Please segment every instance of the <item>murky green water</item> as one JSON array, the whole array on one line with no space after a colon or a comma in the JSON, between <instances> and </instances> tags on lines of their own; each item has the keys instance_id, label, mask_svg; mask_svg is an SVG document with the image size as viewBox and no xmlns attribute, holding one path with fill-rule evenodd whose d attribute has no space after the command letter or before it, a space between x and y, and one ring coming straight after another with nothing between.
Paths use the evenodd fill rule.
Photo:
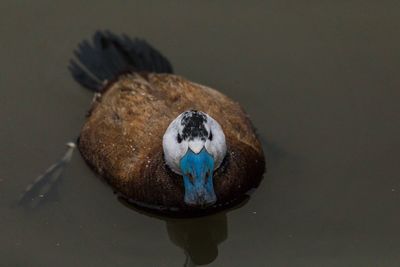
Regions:
<instances>
[{"instance_id":1,"label":"murky green water","mask_svg":"<svg viewBox=\"0 0 400 267\"><path fill-rule=\"evenodd\" d=\"M183 266L191 254L192 261L186 265L208 263L212 266L400 266L400 181L399 169L400 129L400 49L400 4L396 1L262 1L234 3L230 1L186 3L176 1L120 1L80 1L3 1L0 5L0 152L0 266ZM172 62L176 72L197 82L215 87L241 103L249 113L263 140L268 159L268 174L255 194L243 207L226 213L192 220L162 219L146 215L130 209L117 200L108 186L99 180L76 153L58 188L34 210L15 206L19 194L35 177L63 154L65 142L77 136L92 96L73 81L67 70L67 64L77 43L93 34L99 28L144 38L164 53Z\"/></svg>"}]
</instances>

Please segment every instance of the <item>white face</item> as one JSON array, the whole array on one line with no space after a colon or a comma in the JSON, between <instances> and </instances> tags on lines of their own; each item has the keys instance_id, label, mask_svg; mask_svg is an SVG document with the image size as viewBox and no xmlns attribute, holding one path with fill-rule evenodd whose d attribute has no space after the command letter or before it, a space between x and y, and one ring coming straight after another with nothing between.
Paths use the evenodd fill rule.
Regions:
<instances>
[{"instance_id":1,"label":"white face","mask_svg":"<svg viewBox=\"0 0 400 267\"><path fill-rule=\"evenodd\" d=\"M181 174L180 161L189 148L196 154L200 152L204 148L214 157L214 170L220 166L226 154L226 145L225 136L221 127L217 121L204 112L191 110L184 112L171 122L163 137L163 147L165 160L169 167L176 173Z\"/></svg>"}]
</instances>

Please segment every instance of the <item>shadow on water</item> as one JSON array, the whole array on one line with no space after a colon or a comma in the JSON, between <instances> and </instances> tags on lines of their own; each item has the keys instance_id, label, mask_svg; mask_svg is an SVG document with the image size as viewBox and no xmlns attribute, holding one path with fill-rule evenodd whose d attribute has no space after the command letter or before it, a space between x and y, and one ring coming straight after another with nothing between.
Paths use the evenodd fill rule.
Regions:
<instances>
[{"instance_id":1,"label":"shadow on water","mask_svg":"<svg viewBox=\"0 0 400 267\"><path fill-rule=\"evenodd\" d=\"M183 249L186 256L185 262L183 266L194 266L208 264L214 261L218 255L218 245L227 239L228 232L227 227L227 216L225 212L203 217L188 219L163 219L166 223L166 227L169 238L173 244Z\"/></svg>"},{"instance_id":2,"label":"shadow on water","mask_svg":"<svg viewBox=\"0 0 400 267\"><path fill-rule=\"evenodd\" d=\"M170 241L176 246L182 249L185 255L184 267L204 265L213 262L218 256L218 245L225 241L228 236L228 226L227 213L243 206L248 202L249 198L248 196L239 203L226 210L206 216L190 218L169 217L164 215L158 215L147 211L137 207L120 198L118 200L128 208L147 216L161 220L163 220L166 224L166 228Z\"/></svg>"}]
</instances>

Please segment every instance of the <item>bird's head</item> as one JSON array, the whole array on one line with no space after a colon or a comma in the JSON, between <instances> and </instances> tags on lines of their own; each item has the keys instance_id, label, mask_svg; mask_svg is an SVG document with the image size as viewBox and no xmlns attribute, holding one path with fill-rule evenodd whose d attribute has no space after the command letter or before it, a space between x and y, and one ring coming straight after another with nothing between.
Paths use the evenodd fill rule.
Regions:
<instances>
[{"instance_id":1,"label":"bird's head","mask_svg":"<svg viewBox=\"0 0 400 267\"><path fill-rule=\"evenodd\" d=\"M163 137L163 146L165 163L169 166L171 170L183 177L183 183L185 191L184 201L187 205L203 207L211 205L215 203L217 199L214 191L213 182L213 172L221 165L226 153L226 144L224 132L218 122L204 112L194 110L190 110L184 112L171 122Z\"/></svg>"}]
</instances>

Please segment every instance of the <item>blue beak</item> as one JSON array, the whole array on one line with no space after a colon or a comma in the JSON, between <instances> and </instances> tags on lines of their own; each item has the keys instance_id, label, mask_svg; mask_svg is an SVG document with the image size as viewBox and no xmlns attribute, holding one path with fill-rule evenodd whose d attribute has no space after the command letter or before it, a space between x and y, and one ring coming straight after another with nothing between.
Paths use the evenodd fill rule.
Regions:
<instances>
[{"instance_id":1,"label":"blue beak","mask_svg":"<svg viewBox=\"0 0 400 267\"><path fill-rule=\"evenodd\" d=\"M214 160L212 156L203 148L198 154L194 153L190 148L180 162L180 166L183 176L185 192L184 200L187 205L196 206L201 206L203 207L213 205L216 201L216 197L213 186L213 179Z\"/></svg>"}]
</instances>

